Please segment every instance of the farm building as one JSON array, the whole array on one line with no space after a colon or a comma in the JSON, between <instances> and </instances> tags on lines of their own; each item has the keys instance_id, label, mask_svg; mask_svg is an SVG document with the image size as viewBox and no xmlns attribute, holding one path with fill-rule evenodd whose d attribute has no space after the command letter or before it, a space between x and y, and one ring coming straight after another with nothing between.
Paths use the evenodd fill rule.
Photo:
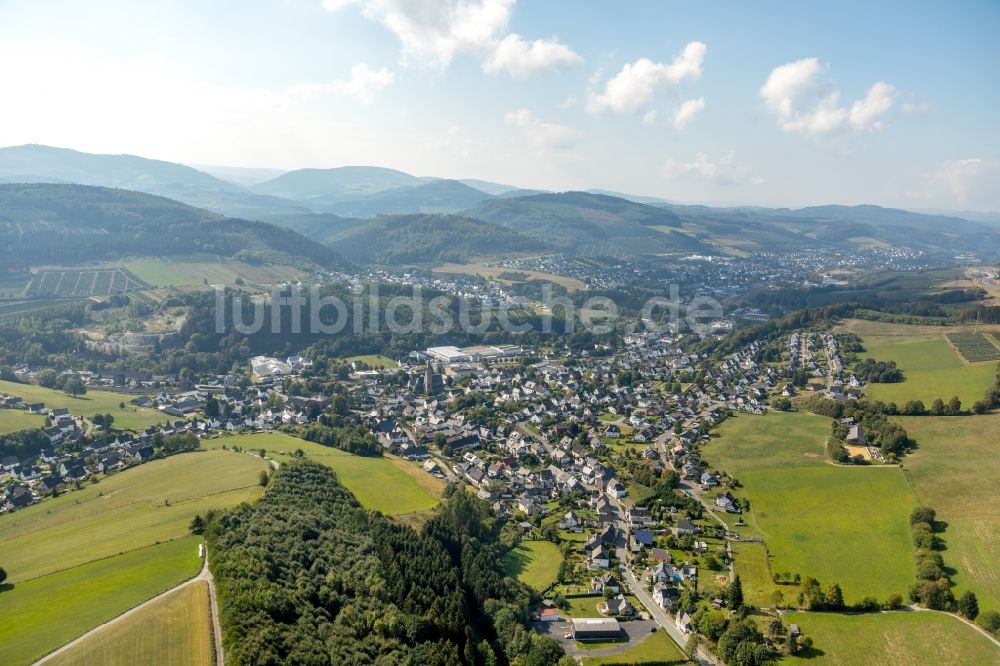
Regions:
<instances>
[{"instance_id":1,"label":"farm building","mask_svg":"<svg viewBox=\"0 0 1000 666\"><path fill-rule=\"evenodd\" d=\"M574 618L572 621L572 631L574 639L580 641L590 641L613 640L621 637L621 629L617 620L609 618Z\"/></svg>"}]
</instances>

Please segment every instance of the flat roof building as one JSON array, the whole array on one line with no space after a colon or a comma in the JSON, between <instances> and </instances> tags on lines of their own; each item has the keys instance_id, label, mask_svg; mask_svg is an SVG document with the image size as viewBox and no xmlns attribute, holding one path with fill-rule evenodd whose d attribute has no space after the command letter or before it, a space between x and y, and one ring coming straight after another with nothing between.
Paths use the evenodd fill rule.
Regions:
<instances>
[{"instance_id":1,"label":"flat roof building","mask_svg":"<svg viewBox=\"0 0 1000 666\"><path fill-rule=\"evenodd\" d=\"M621 629L617 620L609 618L573 618L571 622L574 639L580 641L587 641L610 640L621 638Z\"/></svg>"}]
</instances>

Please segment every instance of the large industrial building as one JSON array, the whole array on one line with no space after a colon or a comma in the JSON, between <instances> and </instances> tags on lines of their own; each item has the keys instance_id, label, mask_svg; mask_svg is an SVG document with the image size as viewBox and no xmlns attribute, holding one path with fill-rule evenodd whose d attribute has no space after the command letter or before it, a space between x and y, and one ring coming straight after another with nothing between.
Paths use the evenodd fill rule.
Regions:
<instances>
[{"instance_id":1,"label":"large industrial building","mask_svg":"<svg viewBox=\"0 0 1000 666\"><path fill-rule=\"evenodd\" d=\"M578 641L596 641L613 640L621 638L621 629L617 620L612 618L574 618L571 625L574 639Z\"/></svg>"}]
</instances>

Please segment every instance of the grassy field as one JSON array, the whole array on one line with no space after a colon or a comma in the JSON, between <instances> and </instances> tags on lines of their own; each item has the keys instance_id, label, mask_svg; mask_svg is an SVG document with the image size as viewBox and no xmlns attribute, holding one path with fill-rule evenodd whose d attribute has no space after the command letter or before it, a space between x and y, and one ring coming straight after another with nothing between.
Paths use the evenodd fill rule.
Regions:
<instances>
[{"instance_id":1,"label":"grassy field","mask_svg":"<svg viewBox=\"0 0 1000 666\"><path fill-rule=\"evenodd\" d=\"M725 421L720 430L721 436L704 448L704 455L713 467L732 473L744 486L736 494L750 498L751 510L745 517L751 528L744 533L760 535L767 543L771 571L813 576L826 585L839 582L849 603L869 594L883 600L891 592L905 593L915 576L908 518L915 499L898 467L837 467L825 462L822 446L830 425L827 418L801 413L772 412L765 416L742 415ZM757 552L749 563L735 565L750 575L747 583L758 600L769 604L774 587L760 576L766 571Z\"/></svg>"},{"instance_id":2,"label":"grassy field","mask_svg":"<svg viewBox=\"0 0 1000 666\"><path fill-rule=\"evenodd\" d=\"M264 448L272 458L285 459L297 449L302 449L307 457L333 469L344 486L351 491L363 506L394 516L427 511L438 504L446 482L427 474L417 465L392 456L377 458L357 456L280 433L251 434L208 440L202 444L207 447L238 446L254 451ZM282 451L286 454L274 455L270 454Z\"/></svg>"},{"instance_id":3,"label":"grassy field","mask_svg":"<svg viewBox=\"0 0 1000 666\"><path fill-rule=\"evenodd\" d=\"M562 286L571 291L582 291L587 289L586 285L577 278L536 271L498 267L492 267L481 264L471 263L463 264L447 263L433 269L433 273L467 275L478 275L485 278L511 284L511 281L498 278L505 273L522 273L527 274L529 280L545 280Z\"/></svg>"},{"instance_id":4,"label":"grassy field","mask_svg":"<svg viewBox=\"0 0 1000 666\"><path fill-rule=\"evenodd\" d=\"M72 649L47 662L52 666L124 666L132 664L183 664L193 666L211 666L213 658L208 590L208 582L199 581L174 592L139 612L103 630Z\"/></svg>"},{"instance_id":5,"label":"grassy field","mask_svg":"<svg viewBox=\"0 0 1000 666\"><path fill-rule=\"evenodd\" d=\"M773 582L766 546L762 543L742 542L731 544L735 573L740 576L747 604L759 607L774 607L774 591L781 591L784 604L794 604L800 586L794 585L778 585Z\"/></svg>"},{"instance_id":6,"label":"grassy field","mask_svg":"<svg viewBox=\"0 0 1000 666\"><path fill-rule=\"evenodd\" d=\"M238 277L248 284L267 284L301 279L305 274L291 267L267 265L255 265L233 260L220 261L214 258L204 257L184 261L163 259L138 259L129 261L125 264L127 269L146 283L157 287L172 286L187 286L209 284L219 284L234 285Z\"/></svg>"},{"instance_id":7,"label":"grassy field","mask_svg":"<svg viewBox=\"0 0 1000 666\"><path fill-rule=\"evenodd\" d=\"M935 335L915 334L871 335L864 337L863 342L866 350L858 357L887 361L894 361L903 372L905 379L902 383L872 384L865 390L869 397L886 402L895 402L900 405L910 400L922 400L928 408L935 399L940 398L946 402L953 396L957 395L965 406L970 407L972 403L983 398L984 393L993 383L996 373L997 363L991 362L967 365L941 333Z\"/></svg>"},{"instance_id":8,"label":"grassy field","mask_svg":"<svg viewBox=\"0 0 1000 666\"><path fill-rule=\"evenodd\" d=\"M345 358L344 361L348 363L355 362L362 362L374 368L398 368L396 361L388 357L380 355L359 355Z\"/></svg>"},{"instance_id":9,"label":"grassy field","mask_svg":"<svg viewBox=\"0 0 1000 666\"><path fill-rule=\"evenodd\" d=\"M25 429L39 428L43 426L45 421L45 417L41 415L31 414L24 410L6 409L0 409L0 434L3 434Z\"/></svg>"},{"instance_id":10,"label":"grassy field","mask_svg":"<svg viewBox=\"0 0 1000 666\"><path fill-rule=\"evenodd\" d=\"M958 570L953 579L956 584L956 596L968 588L977 593L981 609L1000 610L1000 520L1000 413L981 416L959 417L910 417L899 419L910 436L916 440L918 448L904 459L904 472L921 503L936 508L940 520L948 525L943 535L948 548L942 553L946 564Z\"/></svg>"},{"instance_id":11,"label":"grassy field","mask_svg":"<svg viewBox=\"0 0 1000 666\"><path fill-rule=\"evenodd\" d=\"M959 664L972 664L983 665L1000 663L1000 650L984 636L956 618L941 613L925 612L895 612L889 613L856 615L788 613L783 618L786 624L797 623L802 632L813 638L814 646L812 653L788 659L793 663L853 666L859 664L875 666Z\"/></svg>"},{"instance_id":12,"label":"grassy field","mask_svg":"<svg viewBox=\"0 0 1000 666\"><path fill-rule=\"evenodd\" d=\"M514 577L541 593L556 582L560 564L563 558L557 545L548 541L522 541L512 550L506 553L503 558L503 564L506 575Z\"/></svg>"},{"instance_id":13,"label":"grassy field","mask_svg":"<svg viewBox=\"0 0 1000 666\"><path fill-rule=\"evenodd\" d=\"M0 663L11 666L28 664L106 621L197 574L201 566L197 551L199 538L188 537L108 558L15 585L0 595Z\"/></svg>"},{"instance_id":14,"label":"grassy field","mask_svg":"<svg viewBox=\"0 0 1000 666\"><path fill-rule=\"evenodd\" d=\"M69 408L73 414L91 417L99 413L110 413L115 419L114 428L139 429L167 421L168 417L155 410L135 407L127 403L135 396L105 391L92 390L83 396L73 397L60 391L45 388L41 386L0 381L0 394L19 396L27 402L43 402L47 408ZM123 410L118 407L123 402L127 405Z\"/></svg>"},{"instance_id":15,"label":"grassy field","mask_svg":"<svg viewBox=\"0 0 1000 666\"><path fill-rule=\"evenodd\" d=\"M192 516L214 509L222 509L259 496L258 473L266 467L262 460L232 452L213 451L186 453L150 462L108 477L93 485L0 517L0 559L9 576L8 582L19 584L24 581L106 557L186 536Z\"/></svg>"},{"instance_id":16,"label":"grassy field","mask_svg":"<svg viewBox=\"0 0 1000 666\"><path fill-rule=\"evenodd\" d=\"M600 666L616 664L665 663L687 663L686 657L664 631L660 630L646 638L639 644L619 654L601 657L584 657L583 662L584 666Z\"/></svg>"}]
</instances>

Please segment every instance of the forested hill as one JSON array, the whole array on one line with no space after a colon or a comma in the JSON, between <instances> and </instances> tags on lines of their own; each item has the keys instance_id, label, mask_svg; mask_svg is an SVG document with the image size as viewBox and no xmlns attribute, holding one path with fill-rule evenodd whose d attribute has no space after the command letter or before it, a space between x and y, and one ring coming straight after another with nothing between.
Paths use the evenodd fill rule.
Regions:
<instances>
[{"instance_id":1,"label":"forested hill","mask_svg":"<svg viewBox=\"0 0 1000 666\"><path fill-rule=\"evenodd\" d=\"M0 184L0 253L33 264L77 264L81 262L111 260L129 256L182 256L205 253L228 257L237 256L246 260L302 265L315 264L332 267L343 262L334 251L289 229L266 223L229 218L160 197L131 191L70 184Z\"/></svg>"},{"instance_id":2,"label":"forested hill","mask_svg":"<svg viewBox=\"0 0 1000 666\"><path fill-rule=\"evenodd\" d=\"M502 575L495 527L484 506L460 488L455 490L420 534L360 507L327 467L301 459L277 470L262 500L211 518L206 530L213 573L218 587L227 663L249 666L269 664L402 664L444 666L498 663L555 664L563 657L561 648L551 639L527 631L523 623L529 592L519 583Z\"/></svg>"},{"instance_id":3,"label":"forested hill","mask_svg":"<svg viewBox=\"0 0 1000 666\"><path fill-rule=\"evenodd\" d=\"M547 245L542 241L501 226L456 215L435 215L417 214L379 217L359 225L339 225L333 235L326 238L326 242L340 254L358 261L389 265L394 265L442 261L464 261L474 257L508 255L512 253L546 250Z\"/></svg>"}]
</instances>

